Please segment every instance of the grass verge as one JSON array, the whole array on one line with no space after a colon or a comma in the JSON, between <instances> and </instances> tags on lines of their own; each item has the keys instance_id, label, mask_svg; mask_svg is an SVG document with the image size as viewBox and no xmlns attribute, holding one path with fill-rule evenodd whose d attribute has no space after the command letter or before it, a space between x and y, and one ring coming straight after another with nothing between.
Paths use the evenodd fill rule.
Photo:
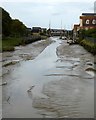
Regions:
<instances>
[{"instance_id":1,"label":"grass verge","mask_svg":"<svg viewBox=\"0 0 96 120\"><path fill-rule=\"evenodd\" d=\"M0 41L0 52L9 51L14 51L15 50L15 46L24 45L29 44L36 41L43 39L44 39L48 38L46 36L35 35L28 37L6 37L2 39L4 40Z\"/></svg>"},{"instance_id":2,"label":"grass verge","mask_svg":"<svg viewBox=\"0 0 96 120\"><path fill-rule=\"evenodd\" d=\"M14 51L14 47L19 45L23 43L22 42L23 39L19 37L20 38L11 37L7 37L3 39L2 42L2 52L7 51Z\"/></svg>"},{"instance_id":3,"label":"grass verge","mask_svg":"<svg viewBox=\"0 0 96 120\"><path fill-rule=\"evenodd\" d=\"M85 39L79 42L81 46L82 45L88 52L90 52L94 55L96 55L96 43L92 42L88 40Z\"/></svg>"}]
</instances>

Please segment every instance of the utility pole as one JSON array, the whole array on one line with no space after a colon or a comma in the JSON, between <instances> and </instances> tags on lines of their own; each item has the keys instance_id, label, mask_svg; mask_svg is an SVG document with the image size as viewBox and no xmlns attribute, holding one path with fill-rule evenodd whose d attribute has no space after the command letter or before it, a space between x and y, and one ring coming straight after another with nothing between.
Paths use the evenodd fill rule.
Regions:
<instances>
[{"instance_id":1,"label":"utility pole","mask_svg":"<svg viewBox=\"0 0 96 120\"><path fill-rule=\"evenodd\" d=\"M49 21L49 29L51 29L51 21Z\"/></svg>"},{"instance_id":2,"label":"utility pole","mask_svg":"<svg viewBox=\"0 0 96 120\"><path fill-rule=\"evenodd\" d=\"M62 39L62 19L61 22L61 32L60 39Z\"/></svg>"},{"instance_id":3,"label":"utility pole","mask_svg":"<svg viewBox=\"0 0 96 120\"><path fill-rule=\"evenodd\" d=\"M51 21L49 21L49 26L48 33L50 37L51 35Z\"/></svg>"},{"instance_id":4,"label":"utility pole","mask_svg":"<svg viewBox=\"0 0 96 120\"><path fill-rule=\"evenodd\" d=\"M61 31L62 29L62 19L61 21Z\"/></svg>"}]
</instances>

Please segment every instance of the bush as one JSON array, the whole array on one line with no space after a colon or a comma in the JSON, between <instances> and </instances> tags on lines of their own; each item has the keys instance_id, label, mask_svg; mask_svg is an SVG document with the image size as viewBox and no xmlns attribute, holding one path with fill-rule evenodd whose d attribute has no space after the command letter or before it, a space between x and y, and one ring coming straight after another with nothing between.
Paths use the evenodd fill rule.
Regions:
<instances>
[{"instance_id":1,"label":"bush","mask_svg":"<svg viewBox=\"0 0 96 120\"><path fill-rule=\"evenodd\" d=\"M22 44L22 40L24 40L22 38L8 37L4 37L2 41L2 51L13 51L14 50L14 46L18 46L18 45Z\"/></svg>"},{"instance_id":2,"label":"bush","mask_svg":"<svg viewBox=\"0 0 96 120\"><path fill-rule=\"evenodd\" d=\"M80 44L87 50L89 51L87 52L90 52L94 55L96 55L96 43L90 42L92 41L87 40L83 39L85 40L80 41Z\"/></svg>"},{"instance_id":3,"label":"bush","mask_svg":"<svg viewBox=\"0 0 96 120\"><path fill-rule=\"evenodd\" d=\"M13 47L21 45L25 45L36 41L41 40L42 37L39 35L32 35L34 36L26 37L4 37L2 41L2 43L1 42L0 44L2 44L1 47L3 48L0 48L1 49L3 50L0 50L1 51L13 51L16 49Z\"/></svg>"},{"instance_id":4,"label":"bush","mask_svg":"<svg viewBox=\"0 0 96 120\"><path fill-rule=\"evenodd\" d=\"M85 37L89 37L96 38L96 28L92 29L86 30L83 29L79 31L79 37L81 40L85 38Z\"/></svg>"}]
</instances>

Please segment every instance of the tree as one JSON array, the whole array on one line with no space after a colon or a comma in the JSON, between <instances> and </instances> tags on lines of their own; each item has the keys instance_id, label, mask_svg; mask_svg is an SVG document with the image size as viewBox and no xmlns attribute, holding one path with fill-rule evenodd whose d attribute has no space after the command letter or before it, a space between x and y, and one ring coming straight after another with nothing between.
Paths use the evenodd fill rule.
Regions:
<instances>
[{"instance_id":1,"label":"tree","mask_svg":"<svg viewBox=\"0 0 96 120\"><path fill-rule=\"evenodd\" d=\"M26 35L27 29L27 28L22 22L17 19L14 19L14 20L10 17L9 13L4 10L4 9L0 7L0 8L2 11L2 19L0 16L0 21L2 21L2 32L3 36L6 36L4 37L9 36L13 36L17 37L18 36L22 36Z\"/></svg>"},{"instance_id":2,"label":"tree","mask_svg":"<svg viewBox=\"0 0 96 120\"><path fill-rule=\"evenodd\" d=\"M2 11L2 34L5 36L9 36L11 32L11 24L12 20L8 12L7 12L2 8L0 8Z\"/></svg>"},{"instance_id":3,"label":"tree","mask_svg":"<svg viewBox=\"0 0 96 120\"><path fill-rule=\"evenodd\" d=\"M20 21L17 19L13 20L12 19L11 29L11 33L14 37L14 35L17 36L22 36L26 34L27 29L25 25Z\"/></svg>"}]
</instances>

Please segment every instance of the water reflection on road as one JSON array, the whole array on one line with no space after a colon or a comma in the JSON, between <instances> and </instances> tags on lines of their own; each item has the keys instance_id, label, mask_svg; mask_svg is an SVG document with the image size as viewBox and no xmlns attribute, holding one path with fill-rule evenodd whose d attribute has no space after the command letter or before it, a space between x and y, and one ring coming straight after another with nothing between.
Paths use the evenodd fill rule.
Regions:
<instances>
[{"instance_id":1,"label":"water reflection on road","mask_svg":"<svg viewBox=\"0 0 96 120\"><path fill-rule=\"evenodd\" d=\"M56 48L62 44L62 41L57 38L52 38L54 42L52 43L47 47L45 49L40 55L33 60L26 61L22 62L9 74L4 76L3 80L4 79L8 81L8 85L3 87L3 117L19 118L23 117L24 118L37 118L44 117L48 118L57 117L88 117L94 117L94 80L93 76L87 74L81 67L85 63L82 63L81 58L78 56L69 57L68 55L63 56L57 56L57 52ZM35 86L32 90L32 91L28 93L27 90L33 85ZM68 44L63 42L63 44L67 45ZM81 49L81 54L82 52L82 48L78 48ZM8 99L9 97L10 95L10 99Z\"/></svg>"}]
</instances>

